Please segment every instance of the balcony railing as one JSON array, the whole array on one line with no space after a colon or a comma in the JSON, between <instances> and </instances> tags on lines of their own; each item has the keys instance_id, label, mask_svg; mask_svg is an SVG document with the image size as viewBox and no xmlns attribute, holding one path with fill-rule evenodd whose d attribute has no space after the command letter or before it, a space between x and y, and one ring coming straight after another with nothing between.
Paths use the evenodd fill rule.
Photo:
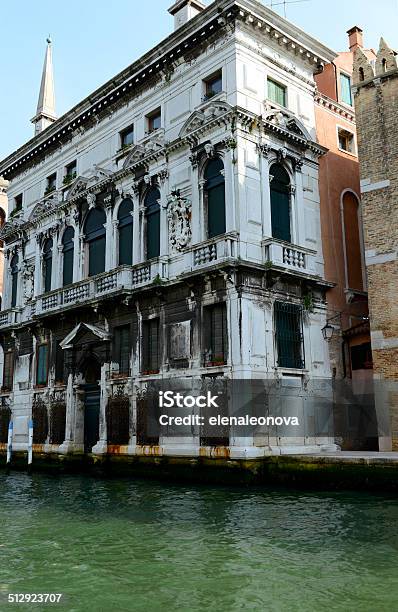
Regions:
<instances>
[{"instance_id":1,"label":"balcony railing","mask_svg":"<svg viewBox=\"0 0 398 612\"><path fill-rule=\"evenodd\" d=\"M110 271L76 283L65 288L61 288L52 292L38 297L35 310L36 315L61 308L62 307L75 305L87 301L115 292L125 289L130 290L134 289L139 286L152 283L159 274L161 262L156 261L132 266L124 266L116 270Z\"/></svg>"},{"instance_id":2,"label":"balcony railing","mask_svg":"<svg viewBox=\"0 0 398 612\"><path fill-rule=\"evenodd\" d=\"M316 275L315 259L316 251L314 250L299 246L275 239L267 239L263 241L264 262L270 265L308 274Z\"/></svg>"},{"instance_id":3,"label":"balcony railing","mask_svg":"<svg viewBox=\"0 0 398 612\"><path fill-rule=\"evenodd\" d=\"M229 233L213 238L194 246L189 253L189 256L191 260L190 268L195 269L224 261L230 259L234 259L238 257L238 235L234 233Z\"/></svg>"}]
</instances>

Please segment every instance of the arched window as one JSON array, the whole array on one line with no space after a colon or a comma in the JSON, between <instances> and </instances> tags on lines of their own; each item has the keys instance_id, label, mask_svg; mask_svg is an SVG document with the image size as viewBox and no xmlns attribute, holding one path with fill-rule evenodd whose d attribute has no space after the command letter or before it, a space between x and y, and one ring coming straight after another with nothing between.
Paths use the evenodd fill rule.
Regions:
<instances>
[{"instance_id":1,"label":"arched window","mask_svg":"<svg viewBox=\"0 0 398 612\"><path fill-rule=\"evenodd\" d=\"M210 238L223 234L226 230L225 207L225 181L223 173L224 167L222 160L218 157L209 161L206 166L204 173L204 179L206 180L205 189L205 194L207 209L207 237Z\"/></svg>"},{"instance_id":2,"label":"arched window","mask_svg":"<svg viewBox=\"0 0 398 612\"><path fill-rule=\"evenodd\" d=\"M73 282L73 270L74 248L74 229L69 226L65 230L62 239L63 265L63 286L67 286Z\"/></svg>"},{"instance_id":3,"label":"arched window","mask_svg":"<svg viewBox=\"0 0 398 612\"><path fill-rule=\"evenodd\" d=\"M158 201L160 198L160 192L156 187L152 187L147 193L144 200L146 221L146 258L150 259L154 257L158 257L160 253L160 206Z\"/></svg>"},{"instance_id":4,"label":"arched window","mask_svg":"<svg viewBox=\"0 0 398 612\"><path fill-rule=\"evenodd\" d=\"M44 291L45 293L51 291L52 262L53 239L50 238L45 241L43 248L43 277Z\"/></svg>"},{"instance_id":5,"label":"arched window","mask_svg":"<svg viewBox=\"0 0 398 612\"><path fill-rule=\"evenodd\" d=\"M270 170L270 174L272 178L270 185L271 205L271 215L272 237L289 242L291 242L290 213L290 179L288 174L282 165L276 163L271 166Z\"/></svg>"},{"instance_id":6,"label":"arched window","mask_svg":"<svg viewBox=\"0 0 398 612\"><path fill-rule=\"evenodd\" d=\"M350 289L363 290L362 262L361 241L358 212L358 201L354 194L350 192L346 192L343 197L342 205L343 211L344 243L346 266L346 286Z\"/></svg>"},{"instance_id":7,"label":"arched window","mask_svg":"<svg viewBox=\"0 0 398 612\"><path fill-rule=\"evenodd\" d=\"M382 71L385 72L387 71L387 61L384 57L382 60Z\"/></svg>"},{"instance_id":8,"label":"arched window","mask_svg":"<svg viewBox=\"0 0 398 612\"><path fill-rule=\"evenodd\" d=\"M88 275L91 276L98 274L105 271L106 236L105 228L106 218L105 212L99 208L93 208L89 213L86 219L84 228L85 240L88 246L87 250L88 260Z\"/></svg>"},{"instance_id":9,"label":"arched window","mask_svg":"<svg viewBox=\"0 0 398 612\"><path fill-rule=\"evenodd\" d=\"M11 307L15 307L17 303L18 281L18 266L19 260L18 255L14 255L11 260L10 264L11 276Z\"/></svg>"},{"instance_id":10,"label":"arched window","mask_svg":"<svg viewBox=\"0 0 398 612\"><path fill-rule=\"evenodd\" d=\"M131 265L132 263L133 228L133 218L132 214L133 210L133 204L131 199L124 199L119 206L118 215L119 246L119 265Z\"/></svg>"},{"instance_id":11,"label":"arched window","mask_svg":"<svg viewBox=\"0 0 398 612\"><path fill-rule=\"evenodd\" d=\"M364 81L364 71L363 67L360 67L359 70L359 79L360 81Z\"/></svg>"}]
</instances>

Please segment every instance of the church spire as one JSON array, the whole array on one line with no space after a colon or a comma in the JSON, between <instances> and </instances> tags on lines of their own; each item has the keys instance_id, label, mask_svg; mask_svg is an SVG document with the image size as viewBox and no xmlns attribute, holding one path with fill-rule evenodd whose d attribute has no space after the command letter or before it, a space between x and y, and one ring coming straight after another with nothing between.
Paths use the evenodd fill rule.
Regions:
<instances>
[{"instance_id":1,"label":"church spire","mask_svg":"<svg viewBox=\"0 0 398 612\"><path fill-rule=\"evenodd\" d=\"M35 117L31 120L35 127L35 135L39 133L54 122L57 118L55 110L55 100L54 83L52 59L52 42L49 36L47 39L47 46L43 69L39 96L37 108Z\"/></svg>"}]
</instances>

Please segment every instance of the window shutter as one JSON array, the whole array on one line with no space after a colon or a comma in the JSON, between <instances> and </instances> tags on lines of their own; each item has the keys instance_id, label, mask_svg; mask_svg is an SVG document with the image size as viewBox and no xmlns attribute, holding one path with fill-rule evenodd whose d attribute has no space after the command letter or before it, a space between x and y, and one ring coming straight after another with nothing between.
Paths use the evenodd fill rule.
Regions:
<instances>
[{"instance_id":1,"label":"window shutter","mask_svg":"<svg viewBox=\"0 0 398 612\"><path fill-rule=\"evenodd\" d=\"M224 183L207 190L208 202L208 237L211 238L222 234L226 232L225 213L225 190Z\"/></svg>"},{"instance_id":2,"label":"window shutter","mask_svg":"<svg viewBox=\"0 0 398 612\"><path fill-rule=\"evenodd\" d=\"M105 271L105 256L106 244L105 235L89 242L89 276L93 276L97 274L101 273Z\"/></svg>"},{"instance_id":3,"label":"window shutter","mask_svg":"<svg viewBox=\"0 0 398 612\"><path fill-rule=\"evenodd\" d=\"M132 253L133 231L133 225L129 224L120 227L119 232L119 265L132 265Z\"/></svg>"}]
</instances>

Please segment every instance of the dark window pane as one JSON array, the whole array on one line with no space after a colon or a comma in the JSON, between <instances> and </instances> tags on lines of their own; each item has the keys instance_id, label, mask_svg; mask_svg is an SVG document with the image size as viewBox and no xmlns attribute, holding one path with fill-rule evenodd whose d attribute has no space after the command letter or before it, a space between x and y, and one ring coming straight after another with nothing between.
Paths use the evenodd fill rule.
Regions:
<instances>
[{"instance_id":1,"label":"dark window pane","mask_svg":"<svg viewBox=\"0 0 398 612\"><path fill-rule=\"evenodd\" d=\"M106 241L104 236L96 239L89 242L89 276L93 276L97 274L101 273L105 271L105 257Z\"/></svg>"},{"instance_id":2,"label":"dark window pane","mask_svg":"<svg viewBox=\"0 0 398 612\"><path fill-rule=\"evenodd\" d=\"M89 246L89 277L105 271L106 234L105 230L106 216L102 209L95 208L90 211L87 217L85 224L85 231L86 241Z\"/></svg>"},{"instance_id":3,"label":"dark window pane","mask_svg":"<svg viewBox=\"0 0 398 612\"><path fill-rule=\"evenodd\" d=\"M131 199L125 199L120 205L118 213L119 229L119 265L132 265L132 254L133 232L133 216L132 218L133 205Z\"/></svg>"},{"instance_id":4,"label":"dark window pane","mask_svg":"<svg viewBox=\"0 0 398 612\"><path fill-rule=\"evenodd\" d=\"M12 390L13 382L14 358L14 351L8 351L4 353L3 377L3 384L2 388L5 390Z\"/></svg>"},{"instance_id":5,"label":"dark window pane","mask_svg":"<svg viewBox=\"0 0 398 612\"><path fill-rule=\"evenodd\" d=\"M227 316L225 303L219 303L205 308L204 314L205 336L205 361L206 365L222 365L226 363L227 359L227 348L228 344L227 333Z\"/></svg>"},{"instance_id":6,"label":"dark window pane","mask_svg":"<svg viewBox=\"0 0 398 612\"><path fill-rule=\"evenodd\" d=\"M44 344L38 347L37 354L37 385L47 385L48 367L48 346Z\"/></svg>"},{"instance_id":7,"label":"dark window pane","mask_svg":"<svg viewBox=\"0 0 398 612\"><path fill-rule=\"evenodd\" d=\"M73 259L74 258L73 247L72 250L64 251L63 258L63 286L66 286L73 283Z\"/></svg>"},{"instance_id":8,"label":"dark window pane","mask_svg":"<svg viewBox=\"0 0 398 612\"><path fill-rule=\"evenodd\" d=\"M145 198L146 229L146 256L148 260L154 257L158 257L160 253L160 208L158 200L160 199L160 191L156 188L152 188L148 192Z\"/></svg>"},{"instance_id":9,"label":"dark window pane","mask_svg":"<svg viewBox=\"0 0 398 612\"><path fill-rule=\"evenodd\" d=\"M221 159L217 158L208 162L204 174L206 181L207 211L208 233L209 238L225 233L226 229L225 210L225 181L222 173L224 166Z\"/></svg>"},{"instance_id":10,"label":"dark window pane","mask_svg":"<svg viewBox=\"0 0 398 612\"><path fill-rule=\"evenodd\" d=\"M14 255L11 260L10 265L12 278L11 297L11 307L15 307L17 302L18 279L18 264L19 262L18 255Z\"/></svg>"},{"instance_id":11,"label":"dark window pane","mask_svg":"<svg viewBox=\"0 0 398 612\"><path fill-rule=\"evenodd\" d=\"M271 204L271 213L272 237L289 242L291 242L290 217L290 180L288 175L284 168L278 164L274 164L270 169L270 175L273 177L270 184Z\"/></svg>"},{"instance_id":12,"label":"dark window pane","mask_svg":"<svg viewBox=\"0 0 398 612\"><path fill-rule=\"evenodd\" d=\"M134 130L133 126L132 126L121 132L121 146L128 146L134 143Z\"/></svg>"},{"instance_id":13,"label":"dark window pane","mask_svg":"<svg viewBox=\"0 0 398 612\"><path fill-rule=\"evenodd\" d=\"M151 319L143 322L143 371L155 373L159 370L159 319Z\"/></svg>"},{"instance_id":14,"label":"dark window pane","mask_svg":"<svg viewBox=\"0 0 398 612\"><path fill-rule=\"evenodd\" d=\"M128 375L130 370L130 361L131 343L130 338L131 338L129 325L125 325L117 328L115 328L115 343L116 353L115 357L119 365L119 373Z\"/></svg>"},{"instance_id":15,"label":"dark window pane","mask_svg":"<svg viewBox=\"0 0 398 612\"><path fill-rule=\"evenodd\" d=\"M275 327L277 355L277 363L279 367L302 369L304 366L304 360L302 325L301 315L302 311L301 306L293 304L281 302L275 302Z\"/></svg>"}]
</instances>

